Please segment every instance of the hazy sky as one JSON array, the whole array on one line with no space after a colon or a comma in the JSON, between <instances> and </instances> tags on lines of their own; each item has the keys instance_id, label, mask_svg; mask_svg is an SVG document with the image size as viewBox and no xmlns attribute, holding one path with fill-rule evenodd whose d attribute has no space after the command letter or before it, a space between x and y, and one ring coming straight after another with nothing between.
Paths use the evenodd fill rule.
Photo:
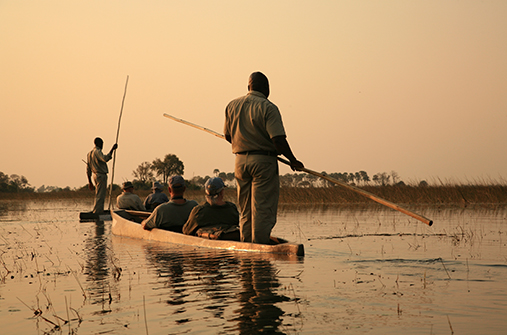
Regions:
<instances>
[{"instance_id":1,"label":"hazy sky","mask_svg":"<svg viewBox=\"0 0 507 335\"><path fill-rule=\"evenodd\" d=\"M164 118L161 114L168 113L222 133L225 107L229 101L246 93L248 75L254 71L262 71L269 77L271 88L270 98L280 109L290 144L296 156L307 168L320 172L353 172L364 170L370 175L395 170L404 181L433 180L507 180L507 1L428 0L372 1L150 1L50 1L0 0L0 51L1 173L24 175L32 186L78 187L87 184L84 160L96 136L103 137L107 152L115 141L122 97L127 74L129 81L121 125L115 169L115 184L133 178L132 172L141 163L175 153L185 164L185 177L212 175L214 169L232 173L234 158L229 144L211 135ZM292 171L281 165L282 175Z\"/></svg>"}]
</instances>

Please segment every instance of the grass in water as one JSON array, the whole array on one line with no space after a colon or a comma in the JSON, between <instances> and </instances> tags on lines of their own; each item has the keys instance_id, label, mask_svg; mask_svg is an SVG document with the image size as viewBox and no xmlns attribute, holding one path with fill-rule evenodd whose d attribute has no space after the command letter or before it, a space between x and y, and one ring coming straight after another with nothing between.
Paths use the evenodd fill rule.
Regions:
<instances>
[{"instance_id":1,"label":"grass in water","mask_svg":"<svg viewBox=\"0 0 507 335\"><path fill-rule=\"evenodd\" d=\"M507 204L507 185L496 184L488 185L444 185L437 186L410 186L406 185L400 186L391 185L381 186L361 186L362 189L396 204L433 205L452 205L462 207L480 205L493 206ZM333 187L281 187L279 204L297 204L301 205L330 204L346 205L371 204L376 203L362 195L338 186ZM93 204L94 192L85 190L78 191L65 191L42 193L0 193L0 200L22 200L77 199L89 199ZM205 201L203 190L187 190L184 195L188 199L194 199L200 203ZM225 191L225 200L236 203L236 189L228 187ZM135 192L143 199L151 193L146 190L136 190ZM121 190L113 191L112 198L114 203Z\"/></svg>"}]
</instances>

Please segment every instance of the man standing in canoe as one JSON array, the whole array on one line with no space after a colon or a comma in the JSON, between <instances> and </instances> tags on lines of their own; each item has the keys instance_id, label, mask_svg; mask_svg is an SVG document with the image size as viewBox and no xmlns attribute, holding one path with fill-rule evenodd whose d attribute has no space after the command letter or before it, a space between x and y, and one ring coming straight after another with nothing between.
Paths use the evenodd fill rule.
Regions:
<instances>
[{"instance_id":1,"label":"man standing in canoe","mask_svg":"<svg viewBox=\"0 0 507 335\"><path fill-rule=\"evenodd\" d=\"M92 212L96 214L102 214L104 211L104 204L107 191L107 179L108 169L107 162L111 160L113 151L117 149L118 145L115 143L107 155L102 154L103 140L98 137L94 139L95 148L87 154L87 173L89 188L91 191L95 190L95 204ZM95 183L95 187L92 181L92 172Z\"/></svg>"},{"instance_id":2,"label":"man standing in canoe","mask_svg":"<svg viewBox=\"0 0 507 335\"><path fill-rule=\"evenodd\" d=\"M224 131L225 138L232 144L232 150L235 155L235 176L238 186L238 204L240 215L240 225L241 241L248 242L269 244L271 231L276 223L277 209L279 194L279 175L277 155L282 154L289 159L292 170L300 170L305 166L295 158L288 143L278 107L267 99L270 93L268 79L262 72L255 72L250 75L248 85L248 94L230 102L226 108Z\"/></svg>"}]
</instances>

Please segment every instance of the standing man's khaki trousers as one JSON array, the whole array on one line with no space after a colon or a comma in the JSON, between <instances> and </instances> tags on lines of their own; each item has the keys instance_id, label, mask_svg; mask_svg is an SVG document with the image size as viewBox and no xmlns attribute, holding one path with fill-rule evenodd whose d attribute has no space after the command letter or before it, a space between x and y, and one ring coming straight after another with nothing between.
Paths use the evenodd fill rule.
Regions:
<instances>
[{"instance_id":1,"label":"standing man's khaki trousers","mask_svg":"<svg viewBox=\"0 0 507 335\"><path fill-rule=\"evenodd\" d=\"M243 155L237 154L235 162L235 175L238 186L238 204L240 215L240 225L241 241L266 244L270 244L270 235L273 228L276 223L278 202L279 198L279 174L277 158L273 156L247 154Z\"/></svg>"},{"instance_id":2,"label":"standing man's khaki trousers","mask_svg":"<svg viewBox=\"0 0 507 335\"><path fill-rule=\"evenodd\" d=\"M96 192L94 208L93 209L93 213L102 214L104 211L104 206L107 190L107 174L94 174L94 178L96 190L94 191Z\"/></svg>"}]
</instances>

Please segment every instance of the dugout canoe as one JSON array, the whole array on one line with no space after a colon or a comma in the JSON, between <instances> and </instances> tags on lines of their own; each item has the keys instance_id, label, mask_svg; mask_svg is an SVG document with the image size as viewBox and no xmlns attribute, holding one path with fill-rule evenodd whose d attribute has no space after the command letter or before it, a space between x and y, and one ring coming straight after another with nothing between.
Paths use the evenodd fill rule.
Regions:
<instances>
[{"instance_id":1,"label":"dugout canoe","mask_svg":"<svg viewBox=\"0 0 507 335\"><path fill-rule=\"evenodd\" d=\"M150 231L144 230L140 224L135 222L147 217L151 213L126 210L111 211L112 223L112 233L115 235L133 238L142 239L207 248L241 251L264 253L304 256L304 248L303 244L290 243L284 239L271 237L275 241L280 243L273 245L268 245L226 240L213 240L155 228Z\"/></svg>"}]
</instances>

